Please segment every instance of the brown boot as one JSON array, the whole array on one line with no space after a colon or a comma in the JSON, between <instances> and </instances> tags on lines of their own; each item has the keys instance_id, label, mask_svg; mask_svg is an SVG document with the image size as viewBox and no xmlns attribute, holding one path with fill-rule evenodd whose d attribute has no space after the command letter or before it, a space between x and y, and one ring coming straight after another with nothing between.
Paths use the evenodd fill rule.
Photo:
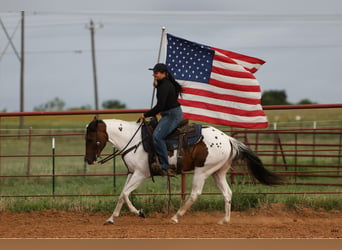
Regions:
<instances>
[{"instance_id":1,"label":"brown boot","mask_svg":"<svg viewBox=\"0 0 342 250\"><path fill-rule=\"evenodd\" d=\"M163 169L162 170L164 174L163 176L175 176L177 174L176 171L172 170L174 169L168 168L167 170Z\"/></svg>"},{"instance_id":2,"label":"brown boot","mask_svg":"<svg viewBox=\"0 0 342 250\"><path fill-rule=\"evenodd\" d=\"M159 163L155 162L154 161L151 165L151 169L154 171L158 171L158 169L161 169L161 165Z\"/></svg>"},{"instance_id":3,"label":"brown boot","mask_svg":"<svg viewBox=\"0 0 342 250\"><path fill-rule=\"evenodd\" d=\"M164 176L165 174L161 167L159 163L155 162L154 161L151 165L151 174L157 176Z\"/></svg>"}]
</instances>

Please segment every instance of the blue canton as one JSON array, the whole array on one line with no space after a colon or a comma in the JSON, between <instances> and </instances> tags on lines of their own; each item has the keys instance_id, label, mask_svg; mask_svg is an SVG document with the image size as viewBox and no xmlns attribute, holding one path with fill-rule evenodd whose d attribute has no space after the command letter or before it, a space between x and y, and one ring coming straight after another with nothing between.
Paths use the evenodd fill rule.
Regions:
<instances>
[{"instance_id":1,"label":"blue canton","mask_svg":"<svg viewBox=\"0 0 342 250\"><path fill-rule=\"evenodd\" d=\"M207 46L189 41L167 34L167 41L168 39L167 50L166 63L168 66L175 79L205 83L209 82L214 54L214 50Z\"/></svg>"}]
</instances>

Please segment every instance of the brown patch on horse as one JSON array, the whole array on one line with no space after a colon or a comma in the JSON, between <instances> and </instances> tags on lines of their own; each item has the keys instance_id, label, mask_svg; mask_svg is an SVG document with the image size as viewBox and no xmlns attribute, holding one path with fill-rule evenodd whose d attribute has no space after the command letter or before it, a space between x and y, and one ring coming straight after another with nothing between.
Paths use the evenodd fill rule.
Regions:
<instances>
[{"instance_id":1,"label":"brown patch on horse","mask_svg":"<svg viewBox=\"0 0 342 250\"><path fill-rule=\"evenodd\" d=\"M203 167L205 163L206 159L208 155L208 149L204 142L200 140L200 142L188 148L184 149L182 163L182 171L189 171L194 170L195 167Z\"/></svg>"},{"instance_id":2,"label":"brown patch on horse","mask_svg":"<svg viewBox=\"0 0 342 250\"><path fill-rule=\"evenodd\" d=\"M85 160L90 164L94 163L102 150L105 146L107 141L108 141L108 135L106 131L106 124L101 120L94 119L88 126L87 128L86 139L86 151Z\"/></svg>"}]
</instances>

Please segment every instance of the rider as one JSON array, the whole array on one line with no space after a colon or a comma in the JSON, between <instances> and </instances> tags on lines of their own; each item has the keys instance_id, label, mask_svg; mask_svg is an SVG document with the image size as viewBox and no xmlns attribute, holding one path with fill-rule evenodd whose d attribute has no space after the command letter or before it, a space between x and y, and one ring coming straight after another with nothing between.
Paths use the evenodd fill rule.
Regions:
<instances>
[{"instance_id":1,"label":"rider","mask_svg":"<svg viewBox=\"0 0 342 250\"><path fill-rule=\"evenodd\" d=\"M157 91L156 95L157 99L156 105L151 109L139 117L142 118L156 116L159 112L162 118L159 121L157 126L153 132L152 138L154 147L159 160L160 165L156 162L152 163L151 167L155 170L160 171L161 175L174 175L175 171L170 168L168 161L168 152L165 139L179 124L183 118L183 114L177 97L182 93L182 87L174 78L168 69L166 65L167 64L159 63L148 70L153 70L154 83L153 84Z\"/></svg>"}]
</instances>

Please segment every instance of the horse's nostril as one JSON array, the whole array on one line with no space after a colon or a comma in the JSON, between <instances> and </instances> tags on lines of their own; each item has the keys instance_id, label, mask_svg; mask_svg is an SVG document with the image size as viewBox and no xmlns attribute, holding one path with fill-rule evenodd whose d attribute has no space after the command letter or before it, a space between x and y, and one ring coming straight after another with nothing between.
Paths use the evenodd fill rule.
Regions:
<instances>
[{"instance_id":1,"label":"horse's nostril","mask_svg":"<svg viewBox=\"0 0 342 250\"><path fill-rule=\"evenodd\" d=\"M86 156L84 159L84 161L88 163L89 164L94 164L92 163L96 160L90 159L90 158Z\"/></svg>"}]
</instances>

